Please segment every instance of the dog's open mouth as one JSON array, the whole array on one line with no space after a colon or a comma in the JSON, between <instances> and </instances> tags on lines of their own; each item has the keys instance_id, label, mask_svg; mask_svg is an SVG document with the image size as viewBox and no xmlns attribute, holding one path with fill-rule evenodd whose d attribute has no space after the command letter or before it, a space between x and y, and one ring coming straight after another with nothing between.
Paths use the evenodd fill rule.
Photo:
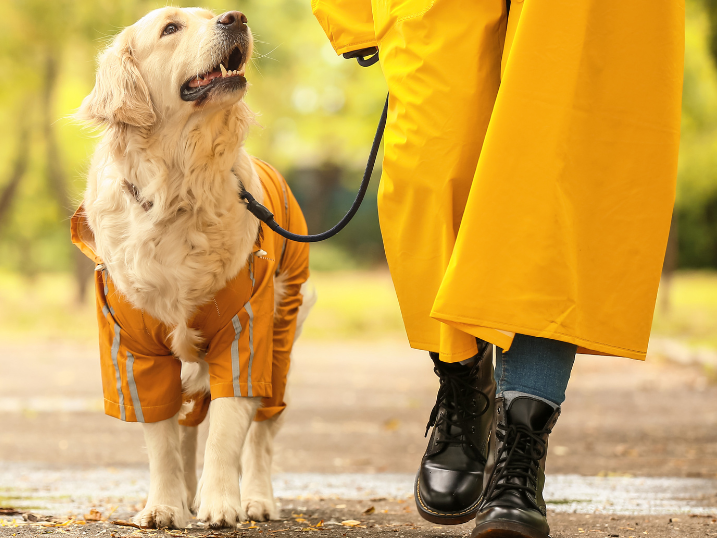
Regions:
<instances>
[{"instance_id":1,"label":"dog's open mouth","mask_svg":"<svg viewBox=\"0 0 717 538\"><path fill-rule=\"evenodd\" d=\"M182 100L187 101L194 101L205 98L214 88L221 87L223 91L228 93L245 87L247 82L244 76L245 68L245 59L244 54L238 45L218 64L210 70L205 73L192 78L187 81L181 86L180 93Z\"/></svg>"}]
</instances>

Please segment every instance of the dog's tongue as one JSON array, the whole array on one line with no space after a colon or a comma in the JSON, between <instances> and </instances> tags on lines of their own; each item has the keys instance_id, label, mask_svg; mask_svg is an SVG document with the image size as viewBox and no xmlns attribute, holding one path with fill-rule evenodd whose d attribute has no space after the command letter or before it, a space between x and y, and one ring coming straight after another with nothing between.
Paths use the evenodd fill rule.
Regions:
<instances>
[{"instance_id":1,"label":"dog's tongue","mask_svg":"<svg viewBox=\"0 0 717 538\"><path fill-rule=\"evenodd\" d=\"M214 71L204 75L204 78L197 77L189 82L188 86L193 88L198 87L202 87L210 84L213 79L223 76L220 71Z\"/></svg>"}]
</instances>

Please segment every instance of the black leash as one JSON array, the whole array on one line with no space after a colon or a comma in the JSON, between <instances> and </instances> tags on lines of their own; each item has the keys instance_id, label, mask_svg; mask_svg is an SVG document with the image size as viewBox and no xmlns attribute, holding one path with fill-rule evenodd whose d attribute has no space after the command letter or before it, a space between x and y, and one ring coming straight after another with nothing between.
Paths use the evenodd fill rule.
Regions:
<instances>
[{"instance_id":1,"label":"black leash","mask_svg":"<svg viewBox=\"0 0 717 538\"><path fill-rule=\"evenodd\" d=\"M341 231L352 219L358 210L365 196L373 171L378 152L383 135L387 118L388 100L388 95L383 110L377 129L359 190L351 207L344 217L331 229L323 233L312 235L298 235L283 229L274 219L274 215L264 206L255 200L253 196L242 187L239 197L247 202L247 209L272 230L287 239L297 242L318 242L332 237ZM376 63L379 58L377 48L368 48L343 54L344 58L356 58L359 64L364 67L368 67Z\"/></svg>"}]
</instances>

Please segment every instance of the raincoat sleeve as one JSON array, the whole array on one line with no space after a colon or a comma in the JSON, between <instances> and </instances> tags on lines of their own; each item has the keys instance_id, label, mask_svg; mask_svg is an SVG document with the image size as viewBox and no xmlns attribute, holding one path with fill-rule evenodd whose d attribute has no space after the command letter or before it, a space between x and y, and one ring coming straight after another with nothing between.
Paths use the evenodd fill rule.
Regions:
<instances>
[{"instance_id":1,"label":"raincoat sleeve","mask_svg":"<svg viewBox=\"0 0 717 538\"><path fill-rule=\"evenodd\" d=\"M377 45L374 29L371 0L312 0L312 11L325 32L337 54L341 54Z\"/></svg>"}]
</instances>

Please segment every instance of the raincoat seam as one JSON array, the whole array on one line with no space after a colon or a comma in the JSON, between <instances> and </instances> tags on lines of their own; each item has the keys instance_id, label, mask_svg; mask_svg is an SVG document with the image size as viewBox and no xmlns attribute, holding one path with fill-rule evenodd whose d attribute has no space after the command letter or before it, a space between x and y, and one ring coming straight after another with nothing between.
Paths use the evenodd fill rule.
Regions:
<instances>
[{"instance_id":1,"label":"raincoat seam","mask_svg":"<svg viewBox=\"0 0 717 538\"><path fill-rule=\"evenodd\" d=\"M417 18L423 15L433 8L435 4L435 0L433 0L428 7L418 13L410 15L405 16L396 20L394 26L411 19Z\"/></svg>"},{"instance_id":2,"label":"raincoat seam","mask_svg":"<svg viewBox=\"0 0 717 538\"><path fill-rule=\"evenodd\" d=\"M501 329L513 331L517 334L528 334L523 331L528 330L532 332L544 332L539 329L535 329L526 327L515 326L507 323L486 320L482 320L475 318L467 318L460 316L451 316L434 310L431 314L431 317L445 319L449 321L455 321L460 323L476 325L497 330L499 324ZM616 350L620 350L645 356L646 352L591 340L586 338L559 332L553 332L554 335L561 336L590 344L594 344L609 348Z\"/></svg>"},{"instance_id":3,"label":"raincoat seam","mask_svg":"<svg viewBox=\"0 0 717 538\"><path fill-rule=\"evenodd\" d=\"M343 45L336 50L337 55L356 50L365 46L376 46L378 42L375 38L374 39L366 41L359 42Z\"/></svg>"},{"instance_id":4,"label":"raincoat seam","mask_svg":"<svg viewBox=\"0 0 717 538\"><path fill-rule=\"evenodd\" d=\"M257 392L264 393L268 387L268 394L256 394L253 396L215 396L213 392L220 387L228 387L232 388L232 394L233 390L234 384L230 382L225 382L219 383L210 386L210 392L212 399L227 397L271 397L272 385L270 382L251 382L255 393ZM242 381L239 385L242 393L248 393L248 383ZM256 391L257 387L265 390Z\"/></svg>"},{"instance_id":5,"label":"raincoat seam","mask_svg":"<svg viewBox=\"0 0 717 538\"><path fill-rule=\"evenodd\" d=\"M451 357L461 355L468 353L477 352L477 347L475 348L467 348L463 350L449 353L445 353L441 352L443 355ZM440 346L435 343L423 342L412 340L410 340L410 343L422 346L439 348Z\"/></svg>"},{"instance_id":6,"label":"raincoat seam","mask_svg":"<svg viewBox=\"0 0 717 538\"><path fill-rule=\"evenodd\" d=\"M355 46L360 45L368 44L372 44L376 42L375 37L374 39L365 41L362 41L344 44L342 48Z\"/></svg>"},{"instance_id":7,"label":"raincoat seam","mask_svg":"<svg viewBox=\"0 0 717 538\"><path fill-rule=\"evenodd\" d=\"M182 399L181 397L171 402L164 404L159 405L151 406L142 405L141 408L145 410L159 409L174 406L177 402L182 403ZM104 397L104 401L112 405L115 405L121 408L134 410L136 406L127 403L121 404L110 399Z\"/></svg>"}]
</instances>

